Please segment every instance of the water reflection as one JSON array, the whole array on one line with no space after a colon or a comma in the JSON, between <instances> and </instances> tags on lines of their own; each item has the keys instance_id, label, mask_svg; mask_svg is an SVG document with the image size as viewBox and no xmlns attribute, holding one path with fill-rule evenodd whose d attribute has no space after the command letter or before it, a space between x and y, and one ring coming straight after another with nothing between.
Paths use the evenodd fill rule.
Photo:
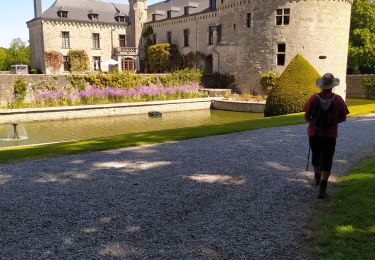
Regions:
<instances>
[{"instance_id":1,"label":"water reflection","mask_svg":"<svg viewBox=\"0 0 375 260\"><path fill-rule=\"evenodd\" d=\"M250 113L234 112L214 110L198 110L196 111L190 111L163 113L163 117L155 118L149 118L147 114L126 116L107 117L97 118L38 122L23 123L23 127L27 130L28 139L22 140L4 141L8 136L10 125L0 125L0 138L4 138L0 142L0 147L47 143L87 139L101 137L111 136L129 133L145 132L150 131L188 127L211 124L220 124L264 117L262 113Z\"/></svg>"}]
</instances>

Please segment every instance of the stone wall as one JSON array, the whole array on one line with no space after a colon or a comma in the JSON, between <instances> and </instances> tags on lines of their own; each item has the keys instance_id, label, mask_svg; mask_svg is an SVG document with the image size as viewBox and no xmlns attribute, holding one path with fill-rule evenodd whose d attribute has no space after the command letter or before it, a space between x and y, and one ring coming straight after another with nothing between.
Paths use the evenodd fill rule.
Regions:
<instances>
[{"instance_id":1,"label":"stone wall","mask_svg":"<svg viewBox=\"0 0 375 260\"><path fill-rule=\"evenodd\" d=\"M367 91L363 84L363 78L366 76L362 75L348 75L346 79L347 81L347 98L356 98L363 99L367 98ZM375 75L370 75L371 81L372 79L373 84L375 84Z\"/></svg>"},{"instance_id":2,"label":"stone wall","mask_svg":"<svg viewBox=\"0 0 375 260\"><path fill-rule=\"evenodd\" d=\"M57 88L72 87L70 81L69 76L63 75L17 75L13 74L1 75L0 73L0 105L5 105L13 100L13 90L14 84L17 79L22 79L27 85L27 90L26 101L32 100L32 88L41 84L52 86Z\"/></svg>"},{"instance_id":3,"label":"stone wall","mask_svg":"<svg viewBox=\"0 0 375 260\"><path fill-rule=\"evenodd\" d=\"M330 0L326 1L310 0L301 1L283 0L256 0L250 1L235 0L231 1L218 1L217 9L210 12L172 18L147 23L153 27L158 43L166 42L167 32L172 32L172 42L178 46L182 54L199 51L207 56L212 55L214 72L227 73L236 77L239 88L242 93L260 92L259 80L262 73L272 70L281 73L296 54L300 54L310 61L320 74L331 72L342 80L342 84L334 91L345 97L346 87L345 81L351 9L352 0L336 1ZM276 9L290 9L290 23L286 25L276 25ZM221 41L217 42L217 32L215 32L214 40L212 45L208 45L208 27L221 25ZM278 44L286 44L285 59L285 66L277 65ZM183 34L185 29L189 29L189 47L184 47L183 40ZM250 12L252 16L251 27L247 26L247 16Z\"/></svg>"}]
</instances>

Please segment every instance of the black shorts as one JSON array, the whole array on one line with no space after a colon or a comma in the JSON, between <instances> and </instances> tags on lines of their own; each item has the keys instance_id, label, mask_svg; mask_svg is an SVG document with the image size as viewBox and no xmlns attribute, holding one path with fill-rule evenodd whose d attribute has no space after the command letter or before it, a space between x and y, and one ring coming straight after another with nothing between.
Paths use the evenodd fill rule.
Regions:
<instances>
[{"instance_id":1,"label":"black shorts","mask_svg":"<svg viewBox=\"0 0 375 260\"><path fill-rule=\"evenodd\" d=\"M309 137L309 142L312 153L312 165L315 166L320 167L320 171L330 172L332 167L333 158L335 151L336 142L336 138L332 137Z\"/></svg>"}]
</instances>

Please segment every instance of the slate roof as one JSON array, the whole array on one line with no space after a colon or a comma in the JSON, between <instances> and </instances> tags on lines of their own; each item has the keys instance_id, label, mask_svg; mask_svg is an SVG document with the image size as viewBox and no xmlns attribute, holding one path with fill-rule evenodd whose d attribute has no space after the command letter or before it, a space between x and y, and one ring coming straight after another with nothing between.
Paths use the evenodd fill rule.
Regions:
<instances>
[{"instance_id":1,"label":"slate roof","mask_svg":"<svg viewBox=\"0 0 375 260\"><path fill-rule=\"evenodd\" d=\"M121 16L129 16L129 5L125 4L113 3L105 2L101 2L97 0L57 0L45 11L44 11L41 17L47 19L64 19L68 20L91 21L88 14L92 13L99 14L99 22L118 22L114 19L117 13ZM64 11L68 11L68 18L60 18L57 14L59 10Z\"/></svg>"},{"instance_id":2,"label":"slate roof","mask_svg":"<svg viewBox=\"0 0 375 260\"><path fill-rule=\"evenodd\" d=\"M152 15L157 13L157 20L162 20L167 18L167 11L172 10L172 18L179 17L184 15L184 7L189 6L189 14L201 13L205 11L209 10L209 0L167 0L148 6L148 22L152 21Z\"/></svg>"}]
</instances>

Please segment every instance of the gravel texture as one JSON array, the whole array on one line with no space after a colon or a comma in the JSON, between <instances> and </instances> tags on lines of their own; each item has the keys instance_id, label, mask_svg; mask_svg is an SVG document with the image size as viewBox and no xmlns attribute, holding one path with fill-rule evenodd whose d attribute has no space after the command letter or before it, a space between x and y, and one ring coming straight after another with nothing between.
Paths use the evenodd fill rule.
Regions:
<instances>
[{"instance_id":1,"label":"gravel texture","mask_svg":"<svg viewBox=\"0 0 375 260\"><path fill-rule=\"evenodd\" d=\"M312 174L305 171L308 148L306 134L306 125L298 125L259 130L183 141L179 142L31 161L0 166L0 259L223 259L303 259L308 257L303 231L308 224L313 207L316 202L317 188L312 185ZM350 119L341 126L333 171L333 175L341 175L357 161L367 155L374 152L375 140L375 115Z\"/></svg>"}]
</instances>

